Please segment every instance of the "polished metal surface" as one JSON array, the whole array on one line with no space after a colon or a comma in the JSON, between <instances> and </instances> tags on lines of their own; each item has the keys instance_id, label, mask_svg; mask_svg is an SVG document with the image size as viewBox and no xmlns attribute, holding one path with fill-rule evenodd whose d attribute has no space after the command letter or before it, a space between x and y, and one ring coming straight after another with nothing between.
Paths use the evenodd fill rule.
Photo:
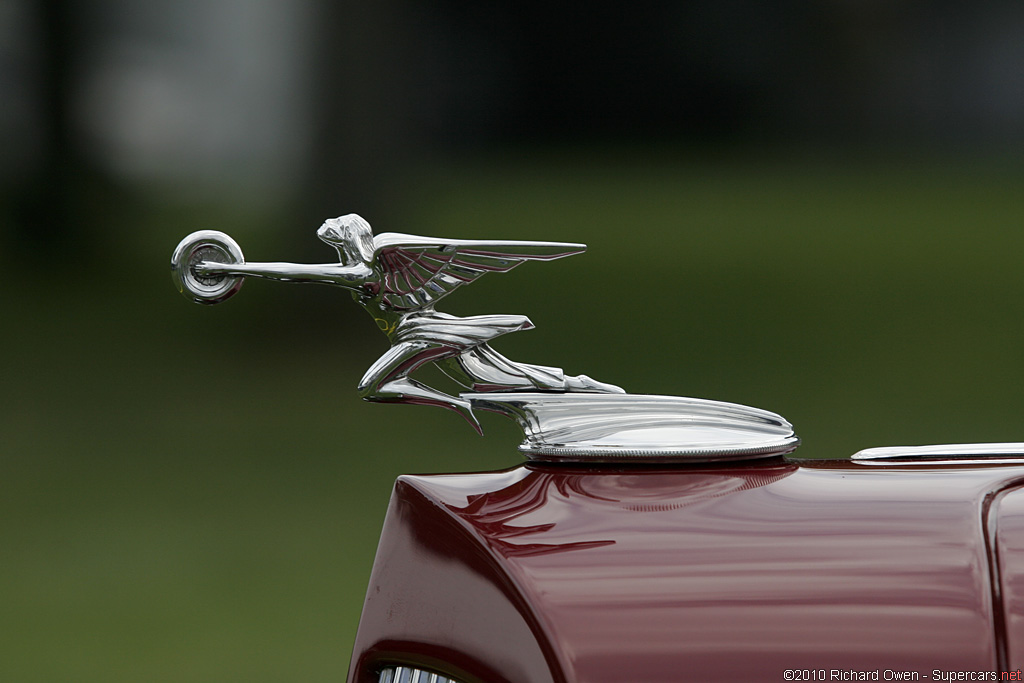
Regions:
<instances>
[{"instance_id":1,"label":"polished metal surface","mask_svg":"<svg viewBox=\"0 0 1024 683\"><path fill-rule=\"evenodd\" d=\"M412 667L400 666L395 667L389 667L382 670L378 679L379 683L458 683L456 680L434 673Z\"/></svg>"},{"instance_id":2,"label":"polished metal surface","mask_svg":"<svg viewBox=\"0 0 1024 683\"><path fill-rule=\"evenodd\" d=\"M534 328L527 316L502 314L459 317L434 310L437 303L460 287L490 272L506 272L527 261L549 261L584 252L584 244L532 241L458 240L389 233L374 236L370 225L353 213L323 222L317 236L337 251L339 262L308 264L278 262L246 263L237 244L227 235L214 231L195 232L180 243L172 256L172 275L181 294L201 304L220 303L236 293L246 277L331 285L348 289L388 338L392 347L370 366L358 385L359 396L368 401L432 405L454 410L482 434L475 407L511 416L522 426L527 438L520 448L529 458L551 460L718 460L775 455L792 451L799 443L790 424L776 414L744 406L692 398L627 394L620 388L583 375L569 376L561 368L516 362L495 351L489 343L501 335ZM455 396L411 378L412 373L431 362L465 391Z\"/></svg>"},{"instance_id":3,"label":"polished metal surface","mask_svg":"<svg viewBox=\"0 0 1024 683\"><path fill-rule=\"evenodd\" d=\"M465 389L476 391L624 392L618 387L593 380L584 375L568 376L559 368L515 362L496 352L488 342L504 334L533 328L532 322L523 315L489 315L458 317L435 311L433 306L446 295L490 272L506 272L527 261L548 261L580 253L587 248L583 244L533 241L455 240L391 233L374 236L369 224L356 214L325 221L318 231L319 238L336 249L340 262L327 264L245 263L235 242L225 234L209 231L188 236L175 251L171 266L175 281L183 295L199 303L220 303L236 292L242 277L253 277L333 285L350 290L393 344L368 370L357 387L362 398L369 401L434 405L454 410L482 434L470 401L430 387L409 376L430 361Z\"/></svg>"},{"instance_id":4,"label":"polished metal surface","mask_svg":"<svg viewBox=\"0 0 1024 683\"><path fill-rule=\"evenodd\" d=\"M1019 442L999 443L947 444L936 445L883 447L864 449L853 455L851 459L855 461L891 461L895 460L916 461L954 460L958 462L979 461L990 463L994 460L1009 460L1018 462L1024 458L1024 443Z\"/></svg>"},{"instance_id":5,"label":"polished metal surface","mask_svg":"<svg viewBox=\"0 0 1024 683\"><path fill-rule=\"evenodd\" d=\"M222 274L202 274L195 269L199 263L216 263L228 265L244 264L244 259L241 249L233 239L221 232L209 230L201 230L189 235L179 243L172 256L171 265L172 278L179 292L197 304L214 304L222 302L237 293L244 281L241 277Z\"/></svg>"},{"instance_id":6,"label":"polished metal surface","mask_svg":"<svg viewBox=\"0 0 1024 683\"><path fill-rule=\"evenodd\" d=\"M685 467L584 467L538 463L499 472L399 477L389 507L354 646L349 681L377 680L383 643L393 652L411 643L410 657L431 649L467 681L630 683L781 681L785 670L830 668L929 672L989 670L999 660L999 583L988 570L994 560L1003 565L1011 640L1008 661L1020 666L1024 640L1024 501L1012 503L1024 474L1024 463L994 467L960 467L944 463L890 470L839 460L800 461L775 458L742 463Z\"/></svg>"},{"instance_id":7,"label":"polished metal surface","mask_svg":"<svg viewBox=\"0 0 1024 683\"><path fill-rule=\"evenodd\" d=\"M742 405L693 398L649 395L508 393L465 395L476 407L507 415L519 423L526 437L519 449L531 460L554 461L715 461L781 455L792 451L800 444L791 424L775 413Z\"/></svg>"}]
</instances>

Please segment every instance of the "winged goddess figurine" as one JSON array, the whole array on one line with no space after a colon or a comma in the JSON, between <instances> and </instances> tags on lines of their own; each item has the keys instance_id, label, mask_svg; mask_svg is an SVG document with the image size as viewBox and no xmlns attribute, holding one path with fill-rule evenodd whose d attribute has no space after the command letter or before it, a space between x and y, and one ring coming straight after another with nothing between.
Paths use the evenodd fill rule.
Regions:
<instances>
[{"instance_id":1,"label":"winged goddess figurine","mask_svg":"<svg viewBox=\"0 0 1024 683\"><path fill-rule=\"evenodd\" d=\"M391 348L372 364L358 384L359 396L369 401L434 405L450 409L463 416L479 434L483 434L469 398L444 393L410 377L419 367L432 362L458 384L473 392L542 392L625 393L620 387L593 380L585 375L568 376L559 368L515 362L496 352L488 342L502 335L535 327L525 315L487 315L458 317L434 310L437 301L488 272L506 272L526 261L548 261L584 252L584 244L528 241L476 241L433 238L395 233L374 234L369 224L355 213L324 221L317 236L338 251L338 264L245 263L238 245L226 234L204 230L186 237L175 252L171 268L180 291L200 303L219 303L236 292L244 277L327 284L351 290L354 299L367 311L391 342Z\"/></svg>"}]
</instances>

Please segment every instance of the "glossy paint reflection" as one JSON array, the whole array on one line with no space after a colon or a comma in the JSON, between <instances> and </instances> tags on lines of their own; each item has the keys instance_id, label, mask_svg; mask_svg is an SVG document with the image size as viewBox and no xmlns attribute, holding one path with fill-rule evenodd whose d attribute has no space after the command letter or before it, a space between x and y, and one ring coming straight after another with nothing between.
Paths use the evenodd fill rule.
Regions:
<instances>
[{"instance_id":1,"label":"glossy paint reflection","mask_svg":"<svg viewBox=\"0 0 1024 683\"><path fill-rule=\"evenodd\" d=\"M421 512L432 510L458 530L462 540L450 543L434 530L415 533L418 559L453 564L500 589L487 600L505 600L537 642L515 659L520 663L543 652L552 680L583 681L780 680L786 668L887 668L929 673L933 670L992 670L998 660L982 505L987 495L1024 475L1024 467L869 467L843 462L795 463L779 460L704 468L592 470L529 466L503 473L402 478L397 496L413 501ZM431 602L460 601L458 587L435 584ZM497 616L501 607L485 600L476 607Z\"/></svg>"}]
</instances>

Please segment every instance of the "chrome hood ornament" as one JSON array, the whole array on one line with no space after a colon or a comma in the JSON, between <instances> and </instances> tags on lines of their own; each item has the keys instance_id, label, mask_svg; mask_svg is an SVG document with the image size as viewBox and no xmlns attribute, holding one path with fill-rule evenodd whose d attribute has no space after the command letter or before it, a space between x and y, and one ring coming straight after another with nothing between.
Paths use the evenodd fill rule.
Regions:
<instances>
[{"instance_id":1,"label":"chrome hood ornament","mask_svg":"<svg viewBox=\"0 0 1024 683\"><path fill-rule=\"evenodd\" d=\"M490 346L491 339L535 326L523 315L488 315L457 317L434 310L435 304L453 291L489 272L506 272L527 261L549 261L581 253L587 248L583 244L529 241L455 240L391 233L373 235L370 225L358 215L351 214L326 221L317 232L320 239L336 249L340 262L320 264L246 263L239 245L225 233L205 230L193 233L180 242L172 255L171 274L181 294L199 304L221 303L237 293L246 277L327 284L348 289L388 338L392 347L373 364L358 383L359 396L368 401L433 405L454 410L482 435L475 408L506 414L518 422L528 438L519 448L531 459L580 461L665 460L718 460L782 454L794 450L799 442L788 422L774 413L732 404L688 398L626 394L621 388L580 375L571 377L559 368L522 363L506 358ZM426 385L409 376L426 363L433 363L466 391L454 396Z\"/></svg>"}]
</instances>

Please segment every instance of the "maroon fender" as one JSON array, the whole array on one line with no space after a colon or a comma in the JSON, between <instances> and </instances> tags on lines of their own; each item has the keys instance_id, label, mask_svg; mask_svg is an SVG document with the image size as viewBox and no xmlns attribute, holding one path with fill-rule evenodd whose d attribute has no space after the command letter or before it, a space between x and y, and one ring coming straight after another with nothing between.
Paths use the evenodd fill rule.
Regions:
<instances>
[{"instance_id":1,"label":"maroon fender","mask_svg":"<svg viewBox=\"0 0 1024 683\"><path fill-rule=\"evenodd\" d=\"M531 465L497 473L400 477L395 486L372 574L349 673L352 683L371 683L385 664L404 664L441 673L464 682L570 682L784 680L785 670L875 670L933 675L934 670L996 672L1024 667L1024 493L1011 489L1024 479L1024 463L987 466L855 463L847 461L789 461L780 458L725 466L582 468Z\"/></svg>"}]
</instances>

